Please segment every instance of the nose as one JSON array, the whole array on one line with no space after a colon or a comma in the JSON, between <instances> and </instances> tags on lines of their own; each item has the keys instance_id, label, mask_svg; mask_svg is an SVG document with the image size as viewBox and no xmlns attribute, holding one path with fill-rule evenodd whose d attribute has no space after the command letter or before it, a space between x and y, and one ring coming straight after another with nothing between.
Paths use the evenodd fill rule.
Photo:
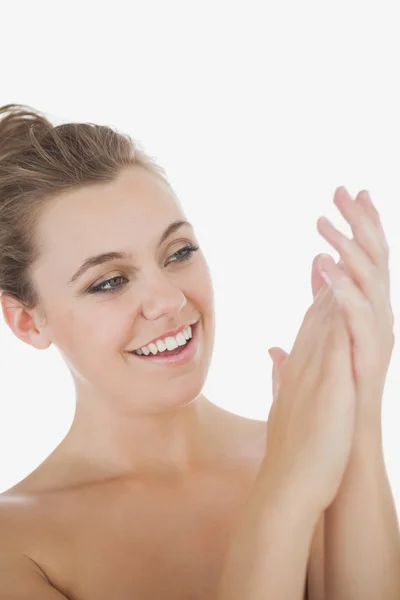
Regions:
<instances>
[{"instance_id":1,"label":"nose","mask_svg":"<svg viewBox=\"0 0 400 600\"><path fill-rule=\"evenodd\" d=\"M151 278L151 280L143 284L144 288L142 304L142 312L144 317L149 320L154 320L164 316L172 318L178 314L187 302L186 298L180 287L172 282L164 275L159 273Z\"/></svg>"}]
</instances>

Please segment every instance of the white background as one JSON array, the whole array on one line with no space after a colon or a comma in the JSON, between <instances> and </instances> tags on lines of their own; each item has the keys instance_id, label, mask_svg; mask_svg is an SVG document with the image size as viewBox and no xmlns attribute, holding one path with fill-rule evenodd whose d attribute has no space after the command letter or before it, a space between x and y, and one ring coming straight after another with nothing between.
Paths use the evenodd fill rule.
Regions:
<instances>
[{"instance_id":1,"label":"white background","mask_svg":"<svg viewBox=\"0 0 400 600\"><path fill-rule=\"evenodd\" d=\"M1 31L0 105L13 102L30 105L46 113L57 124L64 121L87 121L114 126L135 138L164 166L188 217L192 221L211 268L215 288L217 323L215 353L204 393L212 402L247 417L266 419L271 404L271 363L266 348L277 344L289 351L311 298L310 274L313 255L324 250L338 256L316 231L316 221L323 213L347 234L351 231L332 202L335 189L343 183L354 196L363 187L369 190L381 214L391 250L392 302L398 320L400 303L400 227L399 192L400 150L399 21L396 2L294 2L150 1L137 2L87 3L7 3L0 9ZM74 391L68 370L55 349L39 352L17 340L0 317L0 491L6 490L30 473L59 444L69 429L74 413ZM400 420L399 416L400 350L397 343L389 371L384 400L384 442L386 462L396 502L400 508Z\"/></svg>"}]
</instances>

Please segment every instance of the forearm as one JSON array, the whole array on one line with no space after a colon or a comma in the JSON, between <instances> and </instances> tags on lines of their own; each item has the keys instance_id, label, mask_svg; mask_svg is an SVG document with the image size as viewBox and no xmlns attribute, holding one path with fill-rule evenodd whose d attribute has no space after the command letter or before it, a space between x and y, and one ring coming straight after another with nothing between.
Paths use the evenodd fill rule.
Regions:
<instances>
[{"instance_id":1,"label":"forearm","mask_svg":"<svg viewBox=\"0 0 400 600\"><path fill-rule=\"evenodd\" d=\"M356 443L338 495L325 514L325 600L400 600L400 535L397 514L385 467L381 437L380 433Z\"/></svg>"},{"instance_id":2,"label":"forearm","mask_svg":"<svg viewBox=\"0 0 400 600\"><path fill-rule=\"evenodd\" d=\"M272 492L268 498L263 491L255 487L231 542L219 583L216 600L303 600L305 588L307 565L313 533L318 517L318 513L300 504L295 496L287 494L279 497Z\"/></svg>"}]
</instances>

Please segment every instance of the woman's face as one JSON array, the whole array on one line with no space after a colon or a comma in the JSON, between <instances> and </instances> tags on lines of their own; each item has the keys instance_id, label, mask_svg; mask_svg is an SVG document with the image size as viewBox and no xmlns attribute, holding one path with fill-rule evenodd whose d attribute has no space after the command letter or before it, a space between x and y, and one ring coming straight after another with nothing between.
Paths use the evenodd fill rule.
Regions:
<instances>
[{"instance_id":1,"label":"woman's face","mask_svg":"<svg viewBox=\"0 0 400 600\"><path fill-rule=\"evenodd\" d=\"M189 225L182 225L160 243L161 236L172 222L186 219L173 193L161 179L138 166L122 170L116 181L66 193L48 204L40 218L37 235L41 255L32 272L46 318L40 332L59 349L72 373L79 397L89 395L115 404L120 408L149 413L170 409L195 400L201 392L210 364L214 339L214 302L209 270L201 249L192 253L182 249L188 246L198 246L194 231ZM192 360L186 364L169 366L134 356L130 352L172 329L198 321L198 349ZM88 258L111 252L125 253L127 257L108 261L91 266L75 276Z\"/></svg>"}]
</instances>

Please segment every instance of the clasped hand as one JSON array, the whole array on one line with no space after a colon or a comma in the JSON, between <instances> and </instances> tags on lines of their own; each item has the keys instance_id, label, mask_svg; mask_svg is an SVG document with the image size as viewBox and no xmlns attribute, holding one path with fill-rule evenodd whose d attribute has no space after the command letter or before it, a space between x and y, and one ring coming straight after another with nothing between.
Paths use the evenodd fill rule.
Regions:
<instances>
[{"instance_id":1,"label":"clasped hand","mask_svg":"<svg viewBox=\"0 0 400 600\"><path fill-rule=\"evenodd\" d=\"M272 449L276 460L279 454L279 442L288 445L284 435L296 437L300 425L290 424L290 418L299 420L303 410L311 420L314 412L324 408L326 418L337 419L337 431L332 433L332 448L341 426L353 437L362 434L364 428L380 429L383 391L394 345L394 319L390 299L389 249L379 214L366 191L361 191L354 201L344 187L339 187L334 194L334 203L350 226L354 237L350 240L323 216L317 220L317 230L342 257L337 265L330 255L322 254L315 257L312 266L311 282L314 301L307 313L290 355L277 346L269 350L273 363L273 402L268 422L267 441L267 455ZM291 393L301 397L301 389L306 390L306 380L310 396L314 395L315 405L308 397L302 406L297 399L298 407L289 406ZM336 460L336 476L342 475L350 454L351 447ZM316 363L317 349L314 348L314 358L300 359L301 353L306 353L307 344L316 346L316 339L319 345L320 363ZM337 485L333 485L323 500L323 505L332 501ZM328 404L335 393L343 404L342 408ZM290 459L285 462L292 465L296 450L293 446ZM315 420L313 425L320 427L330 427ZM321 375L317 387L317 364ZM322 455L323 438L318 438ZM319 451L316 437L313 451ZM297 451L301 448L300 436Z\"/></svg>"}]
</instances>

